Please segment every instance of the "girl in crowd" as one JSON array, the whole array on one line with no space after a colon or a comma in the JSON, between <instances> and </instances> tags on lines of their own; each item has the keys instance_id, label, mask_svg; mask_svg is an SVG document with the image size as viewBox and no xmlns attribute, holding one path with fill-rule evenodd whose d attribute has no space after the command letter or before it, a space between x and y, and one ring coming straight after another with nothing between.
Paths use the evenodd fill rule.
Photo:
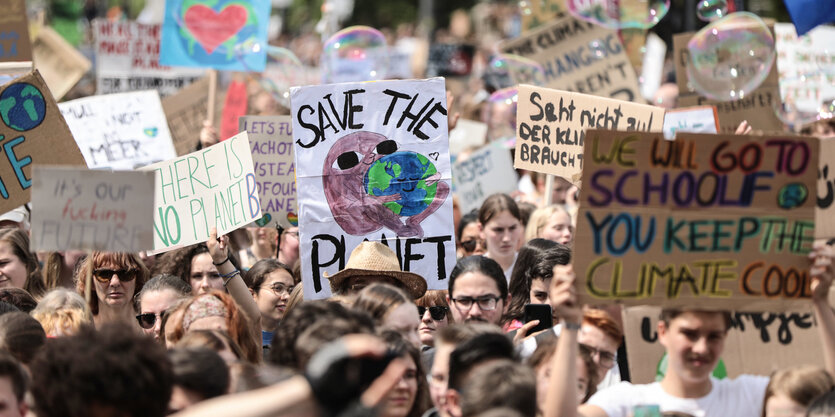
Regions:
<instances>
[{"instance_id":1,"label":"girl in crowd","mask_svg":"<svg viewBox=\"0 0 835 417\"><path fill-rule=\"evenodd\" d=\"M537 402L540 410L544 410L546 395L548 391L550 376L552 371L551 366L551 359L556 349L557 337L548 337L544 342L539 345L528 361L528 365L534 369L537 381ZM597 378L597 367L592 358L592 352L590 348L581 344L579 347L579 354L577 358L577 369L578 403L583 405L597 390L596 386L600 382Z\"/></svg>"},{"instance_id":2,"label":"girl in crowd","mask_svg":"<svg viewBox=\"0 0 835 417\"><path fill-rule=\"evenodd\" d=\"M484 254L485 250L484 245L484 241L481 235L481 230L478 221L478 213L474 211L462 216L456 230L458 239L457 250L458 258Z\"/></svg>"},{"instance_id":3,"label":"girl in crowd","mask_svg":"<svg viewBox=\"0 0 835 417\"><path fill-rule=\"evenodd\" d=\"M167 325L175 324L176 328L175 333L182 335L194 330L216 330L227 332L233 341L241 347L245 360L255 363L261 363L261 350L252 327L231 296L213 289L210 293L198 295L186 303L180 323L167 323Z\"/></svg>"},{"instance_id":4,"label":"girl in crowd","mask_svg":"<svg viewBox=\"0 0 835 417\"><path fill-rule=\"evenodd\" d=\"M390 352L405 360L407 369L396 385L390 390L380 406L379 417L420 417L430 406L430 399L427 378L422 366L418 349L403 338L401 334L385 330L382 335Z\"/></svg>"},{"instance_id":5,"label":"girl in crowd","mask_svg":"<svg viewBox=\"0 0 835 417\"><path fill-rule=\"evenodd\" d=\"M81 326L91 324L93 320L92 314L83 297L73 291L63 288L56 288L46 294L31 313L32 317L39 321L48 337L58 337L72 335L78 332Z\"/></svg>"},{"instance_id":6,"label":"girl in crowd","mask_svg":"<svg viewBox=\"0 0 835 417\"><path fill-rule=\"evenodd\" d=\"M77 291L80 295L85 296L87 289L88 276L93 285L89 290L93 293L89 300L89 306L93 316L95 326L99 328L102 324L110 322L121 322L133 326L137 331L141 330L136 320L133 302L135 294L141 291L143 286L149 277L149 272L139 257L133 253L95 251L85 259L80 268L77 277Z\"/></svg>"},{"instance_id":7,"label":"girl in crowd","mask_svg":"<svg viewBox=\"0 0 835 417\"><path fill-rule=\"evenodd\" d=\"M547 239L561 244L570 246L573 240L574 228L571 216L564 207L557 205L553 205L537 209L531 216L525 231L525 242L535 238Z\"/></svg>"},{"instance_id":8,"label":"girl in crowd","mask_svg":"<svg viewBox=\"0 0 835 417\"><path fill-rule=\"evenodd\" d=\"M251 268L255 263L261 260L275 257L276 253L277 232L275 228L263 227L247 227L246 229L250 246L238 252L241 262L242 268L247 269Z\"/></svg>"},{"instance_id":9,"label":"girl in crowd","mask_svg":"<svg viewBox=\"0 0 835 417\"><path fill-rule=\"evenodd\" d=\"M74 289L75 285L74 278L74 273L78 264L84 258L84 252L72 250L71 251L49 252L43 266L43 276L46 289L51 290L51 289L61 287L70 289Z\"/></svg>"},{"instance_id":10,"label":"girl in crowd","mask_svg":"<svg viewBox=\"0 0 835 417\"><path fill-rule=\"evenodd\" d=\"M486 251L485 256L494 260L501 266L506 278L511 276L516 259L517 251L523 232L522 219L521 214L514 200L506 194L494 194L487 198L480 208L478 217L481 225L481 236L486 244Z\"/></svg>"},{"instance_id":11,"label":"girl in crowd","mask_svg":"<svg viewBox=\"0 0 835 417\"><path fill-rule=\"evenodd\" d=\"M802 366L802 367L780 370L773 373L766 389L762 417L801 417L806 415L807 408L814 399L834 389L835 385L833 378L824 369L813 366Z\"/></svg>"},{"instance_id":12,"label":"girl in crowd","mask_svg":"<svg viewBox=\"0 0 835 417\"><path fill-rule=\"evenodd\" d=\"M296 285L290 268L274 259L262 259L256 263L246 272L244 279L250 290L260 313L262 346L270 346L275 329L284 315L290 296Z\"/></svg>"},{"instance_id":13,"label":"girl in crowd","mask_svg":"<svg viewBox=\"0 0 835 417\"><path fill-rule=\"evenodd\" d=\"M29 292L33 297L38 298L45 292L45 286L39 268L37 257L29 251L29 238L27 234L18 228L7 228L0 228L0 288L7 287L21 288Z\"/></svg>"},{"instance_id":14,"label":"girl in crowd","mask_svg":"<svg viewBox=\"0 0 835 417\"><path fill-rule=\"evenodd\" d=\"M448 304L446 300L447 290L428 290L424 296L415 301L418 308L421 323L418 329L420 341L422 348L429 348L434 346L434 339L436 332L450 323L451 317Z\"/></svg>"},{"instance_id":15,"label":"girl in crowd","mask_svg":"<svg viewBox=\"0 0 835 417\"><path fill-rule=\"evenodd\" d=\"M505 331L511 331L522 327L525 304L550 304L549 291L554 265L567 265L570 261L570 250L565 246L549 240L535 238L523 246L519 252L515 267L509 283L509 290L511 298L508 309L503 319ZM559 317L554 317L555 324Z\"/></svg>"},{"instance_id":16,"label":"girl in crowd","mask_svg":"<svg viewBox=\"0 0 835 417\"><path fill-rule=\"evenodd\" d=\"M136 317L139 325L147 335L154 337L155 340L160 341L162 315L179 301L190 296L192 290L190 286L179 278L172 275L158 275L147 282L138 294L136 298L139 313Z\"/></svg>"},{"instance_id":17,"label":"girl in crowd","mask_svg":"<svg viewBox=\"0 0 835 417\"><path fill-rule=\"evenodd\" d=\"M352 308L369 313L380 330L391 330L399 333L417 349L420 345L420 338L418 334L418 329L421 323L417 307L408 294L398 288L388 284L376 283L367 287L360 292Z\"/></svg>"},{"instance_id":18,"label":"girl in crowd","mask_svg":"<svg viewBox=\"0 0 835 417\"><path fill-rule=\"evenodd\" d=\"M178 277L191 286L193 295L205 293L213 289L224 291L223 280L217 268L214 264L207 245L202 243L166 253L157 262L154 274L170 274ZM235 266L237 269L237 260L235 260Z\"/></svg>"}]
</instances>

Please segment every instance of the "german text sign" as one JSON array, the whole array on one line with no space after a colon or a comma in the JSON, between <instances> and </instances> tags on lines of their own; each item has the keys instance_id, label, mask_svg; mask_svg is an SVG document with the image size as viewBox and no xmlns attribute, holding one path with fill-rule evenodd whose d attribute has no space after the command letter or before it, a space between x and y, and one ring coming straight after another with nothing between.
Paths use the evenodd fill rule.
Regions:
<instances>
[{"instance_id":1,"label":"german text sign","mask_svg":"<svg viewBox=\"0 0 835 417\"><path fill-rule=\"evenodd\" d=\"M574 259L582 301L589 304L620 303L635 305L686 306L753 311L781 311L806 307L810 296L807 254L811 248L814 235L815 184L818 165L819 139L803 137L778 137L728 136L682 133L673 141L666 141L661 134L617 132L596 130L587 132L585 166Z\"/></svg>"}]
</instances>

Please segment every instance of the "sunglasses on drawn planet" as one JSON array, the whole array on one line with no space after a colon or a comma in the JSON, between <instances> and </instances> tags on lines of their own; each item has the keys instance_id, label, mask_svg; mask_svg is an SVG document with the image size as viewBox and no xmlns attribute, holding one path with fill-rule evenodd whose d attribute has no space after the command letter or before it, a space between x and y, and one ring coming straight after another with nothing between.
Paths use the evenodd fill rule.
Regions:
<instances>
[{"instance_id":1,"label":"sunglasses on drawn planet","mask_svg":"<svg viewBox=\"0 0 835 417\"><path fill-rule=\"evenodd\" d=\"M136 318L140 326L144 329L150 329L154 327L157 320L160 320L162 315L165 314L165 311L158 313L145 313L136 315Z\"/></svg>"},{"instance_id":2,"label":"sunglasses on drawn planet","mask_svg":"<svg viewBox=\"0 0 835 417\"><path fill-rule=\"evenodd\" d=\"M438 321L443 320L446 316L447 312L447 308L443 306L432 306L428 308L430 315L433 320ZM418 311L421 318L423 317L427 309L427 307L418 306Z\"/></svg>"},{"instance_id":3,"label":"sunglasses on drawn planet","mask_svg":"<svg viewBox=\"0 0 835 417\"><path fill-rule=\"evenodd\" d=\"M122 282L126 282L134 280L139 274L139 269L122 269L118 270L108 269L95 269L92 274L96 279L98 281L104 283L109 283L114 275L118 276L119 280Z\"/></svg>"}]
</instances>

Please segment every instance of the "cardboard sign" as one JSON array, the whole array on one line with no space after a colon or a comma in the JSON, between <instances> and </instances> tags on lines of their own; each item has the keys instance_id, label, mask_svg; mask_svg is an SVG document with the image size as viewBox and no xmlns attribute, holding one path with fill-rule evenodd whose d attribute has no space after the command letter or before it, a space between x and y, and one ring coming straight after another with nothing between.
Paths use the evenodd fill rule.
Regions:
<instances>
[{"instance_id":1,"label":"cardboard sign","mask_svg":"<svg viewBox=\"0 0 835 417\"><path fill-rule=\"evenodd\" d=\"M551 21L566 11L564 0L527 0L523 3L520 3L520 7L522 8L521 21L523 32L539 27L546 23Z\"/></svg>"},{"instance_id":2,"label":"cardboard sign","mask_svg":"<svg viewBox=\"0 0 835 417\"><path fill-rule=\"evenodd\" d=\"M835 138L831 138L820 139L820 156L819 169L817 179L817 205L815 219L815 237L829 239L835 237L835 194Z\"/></svg>"},{"instance_id":3,"label":"cardboard sign","mask_svg":"<svg viewBox=\"0 0 835 417\"><path fill-rule=\"evenodd\" d=\"M669 140L674 139L677 132L700 133L706 133L715 134L719 132L719 125L715 107L711 106L700 106L702 107L680 108L665 111L663 129L664 137Z\"/></svg>"},{"instance_id":4,"label":"cardboard sign","mask_svg":"<svg viewBox=\"0 0 835 417\"><path fill-rule=\"evenodd\" d=\"M3 85L11 81L16 78L26 75L32 72L33 68L32 61L27 62L0 62L0 85Z\"/></svg>"},{"instance_id":5,"label":"cardboard sign","mask_svg":"<svg viewBox=\"0 0 835 417\"><path fill-rule=\"evenodd\" d=\"M574 262L582 302L590 304L621 303L628 305L652 305L725 309L730 305L746 311L786 311L808 307L810 296L807 253L811 250L814 234L814 190L818 167L819 139L804 137L707 135L681 132L674 141L665 140L661 134L631 133L594 130L586 133L585 148L584 189L578 215Z\"/></svg>"},{"instance_id":6,"label":"cardboard sign","mask_svg":"<svg viewBox=\"0 0 835 417\"><path fill-rule=\"evenodd\" d=\"M118 169L129 170L153 163L168 160L176 156L159 97L155 90L88 97L58 104L60 109L90 169Z\"/></svg>"},{"instance_id":7,"label":"cardboard sign","mask_svg":"<svg viewBox=\"0 0 835 417\"><path fill-rule=\"evenodd\" d=\"M93 23L93 31L95 39L97 95L154 89L163 97L173 94L201 77L204 71L201 69L168 67L159 65L160 37L161 25L146 25L129 21L114 22L103 19L95 19Z\"/></svg>"},{"instance_id":8,"label":"cardboard sign","mask_svg":"<svg viewBox=\"0 0 835 417\"><path fill-rule=\"evenodd\" d=\"M0 17L0 62L19 62L32 61L32 50L28 28L28 23L25 0L0 0L0 9L3 13Z\"/></svg>"},{"instance_id":9,"label":"cardboard sign","mask_svg":"<svg viewBox=\"0 0 835 417\"><path fill-rule=\"evenodd\" d=\"M225 141L185 156L144 167L142 170L155 172L154 209L153 225L154 239L154 251L158 253L207 241L211 227L216 227L219 235L225 234L259 219L261 215L260 201L258 195L247 133L243 132Z\"/></svg>"},{"instance_id":10,"label":"cardboard sign","mask_svg":"<svg viewBox=\"0 0 835 417\"><path fill-rule=\"evenodd\" d=\"M500 45L500 49L505 52L529 58L541 64L545 70L545 87L611 98L626 101L643 102L637 77L616 31L564 15L549 24Z\"/></svg>"},{"instance_id":11,"label":"cardboard sign","mask_svg":"<svg viewBox=\"0 0 835 417\"><path fill-rule=\"evenodd\" d=\"M285 228L298 226L298 205L296 185L296 173L293 148L292 126L290 116L244 116L239 119L240 130L249 134L256 184L260 198L263 215L256 223L259 227L272 227L278 224Z\"/></svg>"},{"instance_id":12,"label":"cardboard sign","mask_svg":"<svg viewBox=\"0 0 835 417\"><path fill-rule=\"evenodd\" d=\"M798 39L794 24L776 23L774 27L777 56L776 63L778 70L780 82L780 91L783 102L792 103L800 111L817 113L820 109L822 103L827 99L835 99L835 62L830 51L832 41L835 37L835 28L828 26L820 26Z\"/></svg>"},{"instance_id":13,"label":"cardboard sign","mask_svg":"<svg viewBox=\"0 0 835 417\"><path fill-rule=\"evenodd\" d=\"M481 122L463 119L459 119L454 129L449 132L450 150L450 155L456 155L468 149L475 149L479 148L485 144L488 130L488 126Z\"/></svg>"},{"instance_id":14,"label":"cardboard sign","mask_svg":"<svg viewBox=\"0 0 835 417\"><path fill-rule=\"evenodd\" d=\"M239 131L239 118L247 114L247 92L245 83L238 81L232 81L228 87L221 118L220 133L220 139L224 140L235 135Z\"/></svg>"},{"instance_id":15,"label":"cardboard sign","mask_svg":"<svg viewBox=\"0 0 835 417\"><path fill-rule=\"evenodd\" d=\"M306 299L330 296L330 288L324 274L332 275L342 269L354 248L364 240L378 241L390 247L398 256L403 270L417 273L425 278L430 289L446 289L448 277L455 263L455 240L453 230L451 183L445 87L443 78L424 80L394 81L338 84L292 88L291 97L299 196L301 269Z\"/></svg>"},{"instance_id":16,"label":"cardboard sign","mask_svg":"<svg viewBox=\"0 0 835 417\"><path fill-rule=\"evenodd\" d=\"M31 249L44 251L83 250L135 252L153 249L153 235L150 226L153 220L153 200L148 198L154 191L154 176L152 172L131 171L115 172L93 171L80 168L41 166L33 168Z\"/></svg>"},{"instance_id":17,"label":"cardboard sign","mask_svg":"<svg viewBox=\"0 0 835 417\"><path fill-rule=\"evenodd\" d=\"M0 142L2 146L3 156L0 161L0 213L4 213L30 201L30 193L32 177L32 166L40 164L52 165L56 164L85 166L83 158L50 92L39 73L35 72L16 79L0 88Z\"/></svg>"},{"instance_id":18,"label":"cardboard sign","mask_svg":"<svg viewBox=\"0 0 835 417\"><path fill-rule=\"evenodd\" d=\"M177 155L181 156L189 153L195 149L199 141L199 133L203 126L203 122L207 117L209 97L209 83L206 77L185 88L177 93L162 100L162 105L168 124ZM214 126L218 126L223 106L224 95L218 92L215 102Z\"/></svg>"},{"instance_id":19,"label":"cardboard sign","mask_svg":"<svg viewBox=\"0 0 835 417\"><path fill-rule=\"evenodd\" d=\"M37 36L33 44L33 60L36 68L38 69L50 90L55 100L60 100L84 75L91 67L92 63L56 32L52 28L44 26L39 28Z\"/></svg>"},{"instance_id":20,"label":"cardboard sign","mask_svg":"<svg viewBox=\"0 0 835 417\"><path fill-rule=\"evenodd\" d=\"M199 0L165 0L165 15L162 31L160 61L161 65L210 68L221 70L262 72L266 64L267 33L270 13L270 0L221 1Z\"/></svg>"},{"instance_id":21,"label":"cardboard sign","mask_svg":"<svg viewBox=\"0 0 835 417\"><path fill-rule=\"evenodd\" d=\"M575 184L579 184L584 160L583 155L583 146L586 130L592 128L628 131L642 131L657 132L661 131L665 111L663 108L526 85L519 85L518 92L517 123L518 127L514 163L514 167L560 176Z\"/></svg>"},{"instance_id":22,"label":"cardboard sign","mask_svg":"<svg viewBox=\"0 0 835 417\"><path fill-rule=\"evenodd\" d=\"M466 213L479 208L487 197L495 193L511 193L517 189L517 176L512 164L512 160L509 150L500 144L495 142L469 155L464 159L457 159L452 168L452 172L456 195L458 195L461 212Z\"/></svg>"},{"instance_id":23,"label":"cardboard sign","mask_svg":"<svg viewBox=\"0 0 835 417\"><path fill-rule=\"evenodd\" d=\"M475 46L466 44L432 44L429 49L429 54L426 72L428 76L462 76L469 75L472 70L473 59L475 52Z\"/></svg>"}]
</instances>

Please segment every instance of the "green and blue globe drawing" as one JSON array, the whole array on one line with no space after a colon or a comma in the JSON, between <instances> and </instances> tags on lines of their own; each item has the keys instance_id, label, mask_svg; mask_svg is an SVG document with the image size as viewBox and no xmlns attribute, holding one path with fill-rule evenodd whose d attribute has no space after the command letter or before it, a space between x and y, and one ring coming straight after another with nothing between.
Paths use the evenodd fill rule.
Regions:
<instances>
[{"instance_id":1,"label":"green and blue globe drawing","mask_svg":"<svg viewBox=\"0 0 835 417\"><path fill-rule=\"evenodd\" d=\"M383 157L371 165L364 177L364 186L368 194L374 196L388 196L400 194L400 199L382 204L398 216L412 216L420 213L430 206L437 192L437 182L427 186L426 180L437 173L436 167L425 156L412 152L396 152Z\"/></svg>"},{"instance_id":2,"label":"green and blue globe drawing","mask_svg":"<svg viewBox=\"0 0 835 417\"><path fill-rule=\"evenodd\" d=\"M23 132L33 129L42 123L44 119L46 111L46 102L41 92L33 85L26 83L16 83L7 87L0 95L0 117L5 125L12 129Z\"/></svg>"}]
</instances>

